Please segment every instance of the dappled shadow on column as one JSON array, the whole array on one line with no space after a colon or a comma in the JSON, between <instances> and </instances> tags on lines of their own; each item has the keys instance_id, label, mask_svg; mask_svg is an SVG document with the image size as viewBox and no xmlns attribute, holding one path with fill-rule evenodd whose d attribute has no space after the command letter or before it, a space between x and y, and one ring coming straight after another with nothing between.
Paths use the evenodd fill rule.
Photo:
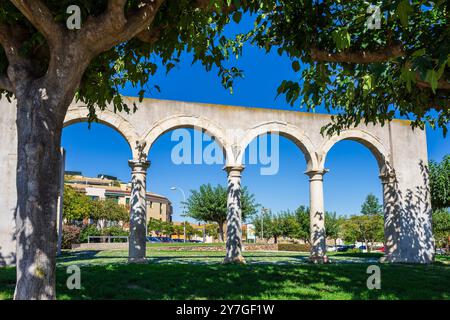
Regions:
<instances>
[{"instance_id":1,"label":"dappled shadow on column","mask_svg":"<svg viewBox=\"0 0 450 320\"><path fill-rule=\"evenodd\" d=\"M326 235L326 231L324 227L325 219L325 214L322 212L315 212L313 217L314 218L310 220L314 222L311 227L312 232L311 233L311 239L310 262L317 263L327 263L326 252L326 247L325 243Z\"/></svg>"},{"instance_id":2,"label":"dappled shadow on column","mask_svg":"<svg viewBox=\"0 0 450 320\"><path fill-rule=\"evenodd\" d=\"M421 172L421 184L412 189L402 189L395 175L395 172L391 172L384 182L385 218L385 235L386 255L383 260L387 262L412 263L431 263L434 259L434 244L431 221L432 208L431 208L427 165L422 160L419 164Z\"/></svg>"},{"instance_id":3,"label":"dappled shadow on column","mask_svg":"<svg viewBox=\"0 0 450 320\"><path fill-rule=\"evenodd\" d=\"M227 225L227 242L226 246L227 250L226 256L223 263L246 263L242 255L242 248L241 213L241 188L240 184L232 181L228 183L228 184Z\"/></svg>"},{"instance_id":4,"label":"dappled shadow on column","mask_svg":"<svg viewBox=\"0 0 450 320\"><path fill-rule=\"evenodd\" d=\"M132 181L132 193L130 201L130 227L129 250L129 262L137 263L145 261L146 247L146 236L145 232L146 228L146 186L144 173L137 172L133 172ZM134 163L130 165L139 165Z\"/></svg>"}]
</instances>

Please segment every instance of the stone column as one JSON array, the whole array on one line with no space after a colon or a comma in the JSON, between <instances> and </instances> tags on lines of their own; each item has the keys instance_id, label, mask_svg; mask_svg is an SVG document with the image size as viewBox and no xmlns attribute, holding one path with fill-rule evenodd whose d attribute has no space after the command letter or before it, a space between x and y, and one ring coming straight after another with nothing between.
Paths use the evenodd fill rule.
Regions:
<instances>
[{"instance_id":1,"label":"stone column","mask_svg":"<svg viewBox=\"0 0 450 320\"><path fill-rule=\"evenodd\" d=\"M326 263L328 260L326 256L326 244L325 221L325 216L323 192L323 175L329 170L324 169L320 170L311 170L305 173L309 176L310 180L310 244L311 242L310 260L315 263Z\"/></svg>"},{"instance_id":2,"label":"stone column","mask_svg":"<svg viewBox=\"0 0 450 320\"><path fill-rule=\"evenodd\" d=\"M226 233L227 237L226 246L226 256L223 263L246 263L242 255L242 234L241 223L242 219L241 202L241 174L244 169L244 166L228 166L224 168L228 174L228 183L227 214L227 229Z\"/></svg>"},{"instance_id":3,"label":"stone column","mask_svg":"<svg viewBox=\"0 0 450 320\"><path fill-rule=\"evenodd\" d=\"M413 191L419 193L415 196L412 191L403 192L400 184L394 171L385 169L380 176L383 188L384 226L384 239L385 251L384 255L380 260L381 262L398 263L431 263L434 259L434 239L432 234L430 197L427 186L420 186Z\"/></svg>"},{"instance_id":4,"label":"stone column","mask_svg":"<svg viewBox=\"0 0 450 320\"><path fill-rule=\"evenodd\" d=\"M130 160L129 165L132 170L132 186L130 204L130 227L129 250L129 257L128 259L129 263L140 263L145 262L146 250L146 202L146 180L147 170L151 162L144 160Z\"/></svg>"}]
</instances>

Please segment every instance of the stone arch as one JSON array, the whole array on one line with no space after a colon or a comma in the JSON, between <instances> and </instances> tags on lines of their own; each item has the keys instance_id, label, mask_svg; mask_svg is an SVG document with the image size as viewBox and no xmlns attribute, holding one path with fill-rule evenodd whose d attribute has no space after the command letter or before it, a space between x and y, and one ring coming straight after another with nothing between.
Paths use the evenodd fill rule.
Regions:
<instances>
[{"instance_id":1,"label":"stone arch","mask_svg":"<svg viewBox=\"0 0 450 320\"><path fill-rule=\"evenodd\" d=\"M126 119L119 115L107 109L105 110L97 112L98 123L105 125L117 131L127 142L131 150L132 155L134 159L138 157L137 151L135 147L136 141L139 141L139 136L136 132L133 126ZM84 122L88 122L87 109L83 107L77 107L69 109L64 122L64 127L66 127L76 123Z\"/></svg>"},{"instance_id":2,"label":"stone arch","mask_svg":"<svg viewBox=\"0 0 450 320\"><path fill-rule=\"evenodd\" d=\"M317 167L317 159L314 150L314 146L311 139L309 138L307 134L295 126L284 122L271 121L271 122L262 123L248 130L239 143L239 152L236 158L236 164L242 164L245 150L252 141L259 136L268 133L276 133L287 138L296 144L303 153L307 164L307 170L309 170Z\"/></svg>"},{"instance_id":3,"label":"stone arch","mask_svg":"<svg viewBox=\"0 0 450 320\"><path fill-rule=\"evenodd\" d=\"M323 169L325 165L326 157L330 149L336 144L340 141L345 140L350 140L355 141L363 145L369 149L376 159L381 174L385 173L386 170L389 169L389 160L390 156L387 148L383 144L379 138L368 132L364 130L358 129L349 129L342 132L338 135L334 135L323 142L319 149L318 154L319 168Z\"/></svg>"},{"instance_id":4,"label":"stone arch","mask_svg":"<svg viewBox=\"0 0 450 320\"><path fill-rule=\"evenodd\" d=\"M182 115L174 115L159 121L155 123L153 127L148 132L143 139L146 143L145 153L148 154L155 141L162 135L172 130L183 128L199 128L212 137L217 144L223 149L224 155L227 160L232 156L232 151L227 141L225 131L221 126L206 118L200 116Z\"/></svg>"}]
</instances>

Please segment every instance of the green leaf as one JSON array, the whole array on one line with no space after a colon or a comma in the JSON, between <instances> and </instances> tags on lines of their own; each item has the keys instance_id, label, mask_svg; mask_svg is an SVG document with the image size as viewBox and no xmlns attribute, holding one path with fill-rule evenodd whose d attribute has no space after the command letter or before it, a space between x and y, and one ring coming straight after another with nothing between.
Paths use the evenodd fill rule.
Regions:
<instances>
[{"instance_id":1,"label":"green leaf","mask_svg":"<svg viewBox=\"0 0 450 320\"><path fill-rule=\"evenodd\" d=\"M233 19L235 23L239 23L240 22L242 17L242 13L238 11L233 14Z\"/></svg>"},{"instance_id":2,"label":"green leaf","mask_svg":"<svg viewBox=\"0 0 450 320\"><path fill-rule=\"evenodd\" d=\"M293 61L292 63L292 67L295 72L298 72L300 69L300 65L299 61Z\"/></svg>"},{"instance_id":3,"label":"green leaf","mask_svg":"<svg viewBox=\"0 0 450 320\"><path fill-rule=\"evenodd\" d=\"M408 27L408 17L412 12L413 14L413 9L410 4L409 1L410 0L402 0L399 4L396 11L396 14L402 25L406 28Z\"/></svg>"},{"instance_id":4,"label":"green leaf","mask_svg":"<svg viewBox=\"0 0 450 320\"><path fill-rule=\"evenodd\" d=\"M436 90L438 86L438 75L436 71L434 70L428 70L426 75L426 79L425 80L429 83L430 83L433 93L436 93Z\"/></svg>"},{"instance_id":5,"label":"green leaf","mask_svg":"<svg viewBox=\"0 0 450 320\"><path fill-rule=\"evenodd\" d=\"M371 75L364 75L363 78L363 92L364 96L366 96L371 93L372 88L372 84L373 80Z\"/></svg>"},{"instance_id":6,"label":"green leaf","mask_svg":"<svg viewBox=\"0 0 450 320\"><path fill-rule=\"evenodd\" d=\"M336 29L332 34L333 41L335 42L336 47L338 50L342 50L347 48L350 47L351 38L347 28L339 28L341 29Z\"/></svg>"}]
</instances>

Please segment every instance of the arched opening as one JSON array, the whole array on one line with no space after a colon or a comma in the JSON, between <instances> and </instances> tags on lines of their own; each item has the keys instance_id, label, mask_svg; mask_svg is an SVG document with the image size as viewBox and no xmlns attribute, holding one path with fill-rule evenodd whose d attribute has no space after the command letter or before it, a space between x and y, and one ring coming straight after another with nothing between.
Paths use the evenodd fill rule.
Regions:
<instances>
[{"instance_id":1,"label":"arched opening","mask_svg":"<svg viewBox=\"0 0 450 320\"><path fill-rule=\"evenodd\" d=\"M115 241L120 242L125 242L129 232L129 207L131 195L130 174L130 168L128 162L132 157L132 151L124 133L117 129L109 123L85 123L83 118L67 121L63 130L61 144L65 151L64 186L64 195L62 208L64 225L63 234L71 235L77 233L73 240L78 243Z\"/></svg>"},{"instance_id":2,"label":"arched opening","mask_svg":"<svg viewBox=\"0 0 450 320\"><path fill-rule=\"evenodd\" d=\"M380 178L380 174L385 173L388 155L384 146L371 136L354 132L331 138L325 143L322 152L323 157L321 163L329 171L324 178L324 199L326 211L330 212L332 221L325 221L330 231L327 235L327 243L329 251L356 249L363 252L372 251L378 251L382 252L384 239L383 210L383 188Z\"/></svg>"},{"instance_id":3,"label":"arched opening","mask_svg":"<svg viewBox=\"0 0 450 320\"><path fill-rule=\"evenodd\" d=\"M299 136L293 136L291 132L271 130L267 131L257 131L257 135L247 141L242 158L245 168L242 177L242 184L248 188L249 192L254 194L256 201L260 206L256 215L245 222L254 226L256 237L255 242L270 243L287 241L305 244L309 241L309 226L306 226L306 233L300 236L299 232L293 230L280 233L269 232L267 224L276 221L277 217L288 215L300 219L305 216L309 216L308 210L309 204L309 185L308 178L305 174L314 161L309 151L309 144ZM244 241L251 242L246 233L248 226L243 227Z\"/></svg>"},{"instance_id":4,"label":"arched opening","mask_svg":"<svg viewBox=\"0 0 450 320\"><path fill-rule=\"evenodd\" d=\"M213 230L219 231L219 221L203 220L194 216L187 216L185 201L189 199L192 190L199 191L201 186L209 184L213 187L220 185L226 188L227 175L223 168L226 162L226 154L223 140L216 137L211 131L218 132L213 129L204 128L188 122L187 124L181 123L172 126L165 124L151 130L146 139L149 150L148 159L151 163L147 177L147 189L151 194L164 195L170 200L171 216L158 215L159 207L155 208L151 202L146 204L151 215L152 220L157 226L150 226L149 233L153 236L171 237L175 241L199 241L214 242L220 240L219 234ZM172 233L164 231L152 230L160 227L156 220L172 223Z\"/></svg>"}]
</instances>

